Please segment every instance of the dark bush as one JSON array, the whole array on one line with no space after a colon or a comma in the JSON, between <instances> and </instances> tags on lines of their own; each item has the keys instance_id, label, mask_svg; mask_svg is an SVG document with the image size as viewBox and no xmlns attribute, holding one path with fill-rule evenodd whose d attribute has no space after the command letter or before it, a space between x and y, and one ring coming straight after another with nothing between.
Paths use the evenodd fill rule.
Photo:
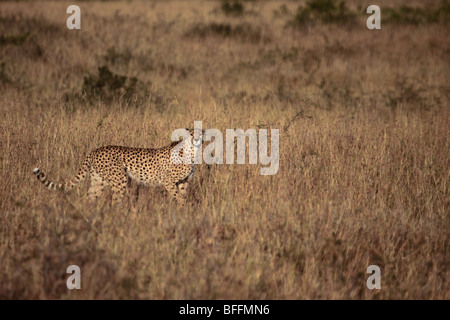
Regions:
<instances>
[{"instance_id":1,"label":"dark bush","mask_svg":"<svg viewBox=\"0 0 450 320\"><path fill-rule=\"evenodd\" d=\"M59 25L49 21L41 16L29 17L19 13L19 14L0 16L0 31L4 34L18 34L20 39L20 35L25 35L29 33L41 35L50 35L54 38L60 36L64 36L64 29Z\"/></svg>"},{"instance_id":2,"label":"dark bush","mask_svg":"<svg viewBox=\"0 0 450 320\"><path fill-rule=\"evenodd\" d=\"M128 77L112 73L107 66L98 67L98 75L84 76L83 91L88 98L98 98L109 101L119 98L129 101L137 92L137 86L138 80L134 77Z\"/></svg>"},{"instance_id":3,"label":"dark bush","mask_svg":"<svg viewBox=\"0 0 450 320\"><path fill-rule=\"evenodd\" d=\"M30 32L26 32L26 33L15 35L11 35L3 36L5 35L0 35L0 45L6 45L10 44L15 45L21 45L29 38L30 34Z\"/></svg>"},{"instance_id":4,"label":"dark bush","mask_svg":"<svg viewBox=\"0 0 450 320\"><path fill-rule=\"evenodd\" d=\"M290 14L290 12L286 4L281 4L278 9L274 9L273 12L273 16L276 18L280 18L291 15Z\"/></svg>"},{"instance_id":5,"label":"dark bush","mask_svg":"<svg viewBox=\"0 0 450 320\"><path fill-rule=\"evenodd\" d=\"M8 75L6 70L6 66L5 62L1 62L0 65L0 83L6 84L11 83L11 80Z\"/></svg>"},{"instance_id":6,"label":"dark bush","mask_svg":"<svg viewBox=\"0 0 450 320\"><path fill-rule=\"evenodd\" d=\"M386 8L382 9L382 22L388 23L405 24L417 24L415 25L426 23L448 23L450 20L450 3L447 1L443 1L441 5L435 8L428 8L413 7L403 6L399 8Z\"/></svg>"},{"instance_id":7,"label":"dark bush","mask_svg":"<svg viewBox=\"0 0 450 320\"><path fill-rule=\"evenodd\" d=\"M231 38L243 41L252 42L258 42L261 40L266 40L263 36L262 31L260 27L256 27L248 23L241 23L236 25L232 25L227 23L214 23L204 24L200 23L193 26L186 34L186 36L193 37L204 38L212 36L220 37L225 38Z\"/></svg>"},{"instance_id":8,"label":"dark bush","mask_svg":"<svg viewBox=\"0 0 450 320\"><path fill-rule=\"evenodd\" d=\"M297 10L297 12L292 23L297 25L301 25L314 23L319 22L325 24L341 24L354 22L356 15L346 5L344 1L338 2L334 0L312 0L308 2L307 1L306 6L300 6Z\"/></svg>"},{"instance_id":9,"label":"dark bush","mask_svg":"<svg viewBox=\"0 0 450 320\"><path fill-rule=\"evenodd\" d=\"M131 60L133 56L132 57L131 49L127 48L121 51L118 51L114 46L107 49L107 52L104 57L105 61L109 62L113 64L123 64L128 65Z\"/></svg>"},{"instance_id":10,"label":"dark bush","mask_svg":"<svg viewBox=\"0 0 450 320\"><path fill-rule=\"evenodd\" d=\"M244 13L244 6L241 2L236 0L232 1L228 1L226 0L227 1L222 1L222 5L221 7L222 11L225 15L232 16L242 16Z\"/></svg>"}]
</instances>

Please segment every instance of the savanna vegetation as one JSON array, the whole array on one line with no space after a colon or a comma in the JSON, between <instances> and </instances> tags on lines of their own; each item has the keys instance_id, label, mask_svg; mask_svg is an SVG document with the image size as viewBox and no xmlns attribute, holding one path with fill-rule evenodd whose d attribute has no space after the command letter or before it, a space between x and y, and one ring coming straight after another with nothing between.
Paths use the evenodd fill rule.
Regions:
<instances>
[{"instance_id":1,"label":"savanna vegetation","mask_svg":"<svg viewBox=\"0 0 450 320\"><path fill-rule=\"evenodd\" d=\"M440 1L390 1L380 0L382 30L366 29L367 10L360 1L307 0L303 1L80 1L82 30L68 30L66 9L71 3L62 1L0 2L0 299L449 299L450 151L449 69L450 64L449 3ZM109 194L92 204L86 198L87 182L70 194L48 192L33 176L32 169L38 166L54 181L70 180L89 151L106 144L159 148L170 143L172 130L193 126L194 120L202 120L204 128L280 129L280 167L277 175L260 176L261 165L198 165L186 207L177 207L162 188L132 186L123 204L111 208ZM82 290L67 290L67 266L81 266ZM381 268L381 290L368 290L366 269L371 264Z\"/></svg>"}]
</instances>

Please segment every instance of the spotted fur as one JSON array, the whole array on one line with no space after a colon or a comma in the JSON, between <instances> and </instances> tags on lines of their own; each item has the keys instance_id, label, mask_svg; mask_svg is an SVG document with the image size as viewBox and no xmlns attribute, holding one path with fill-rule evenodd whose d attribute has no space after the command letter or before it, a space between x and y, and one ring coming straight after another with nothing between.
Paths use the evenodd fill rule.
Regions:
<instances>
[{"instance_id":1,"label":"spotted fur","mask_svg":"<svg viewBox=\"0 0 450 320\"><path fill-rule=\"evenodd\" d=\"M41 183L50 190L70 191L89 175L91 184L88 192L89 198L94 199L101 195L106 187L110 187L113 193L113 204L120 202L125 192L130 179L142 184L151 185L163 185L172 197L176 199L179 204L184 204L186 200L186 190L194 172L194 156L201 143L203 132L199 132L195 136L193 128L190 132L190 139L185 139L181 142L174 142L167 146L158 149L146 148L138 148L119 146L105 146L92 151L84 160L76 176L67 183L52 183L39 168L35 168L33 172ZM183 163L183 152L185 146L191 151L191 164Z\"/></svg>"}]
</instances>

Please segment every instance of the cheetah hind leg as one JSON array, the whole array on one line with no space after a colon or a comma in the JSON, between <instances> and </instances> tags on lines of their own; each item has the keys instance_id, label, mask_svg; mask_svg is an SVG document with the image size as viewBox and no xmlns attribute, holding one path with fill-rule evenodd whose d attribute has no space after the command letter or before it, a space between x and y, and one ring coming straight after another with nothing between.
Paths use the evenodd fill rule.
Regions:
<instances>
[{"instance_id":1,"label":"cheetah hind leg","mask_svg":"<svg viewBox=\"0 0 450 320\"><path fill-rule=\"evenodd\" d=\"M101 175L94 170L90 171L91 182L90 186L88 190L88 197L90 201L94 201L103 193L104 189L108 186L108 182L104 179L103 179Z\"/></svg>"}]
</instances>

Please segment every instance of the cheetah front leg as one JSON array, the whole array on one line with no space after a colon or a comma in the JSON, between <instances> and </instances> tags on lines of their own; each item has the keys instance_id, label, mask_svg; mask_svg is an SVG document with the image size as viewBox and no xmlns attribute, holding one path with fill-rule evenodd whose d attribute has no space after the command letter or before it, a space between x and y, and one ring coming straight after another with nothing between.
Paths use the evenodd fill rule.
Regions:
<instances>
[{"instance_id":1,"label":"cheetah front leg","mask_svg":"<svg viewBox=\"0 0 450 320\"><path fill-rule=\"evenodd\" d=\"M184 205L186 201L185 200L185 199L181 193L178 189L177 185L175 183L167 182L163 184L164 185L166 189L173 198L177 200L178 205Z\"/></svg>"},{"instance_id":2,"label":"cheetah front leg","mask_svg":"<svg viewBox=\"0 0 450 320\"><path fill-rule=\"evenodd\" d=\"M127 180L123 181L123 180L115 184L115 186L111 188L113 193L112 196L112 204L113 206L121 202L124 196L127 186Z\"/></svg>"},{"instance_id":3,"label":"cheetah front leg","mask_svg":"<svg viewBox=\"0 0 450 320\"><path fill-rule=\"evenodd\" d=\"M182 196L184 200L185 199L187 198L187 194L188 182L182 182L184 183L179 183L178 186L178 193L179 191L181 198Z\"/></svg>"}]
</instances>

